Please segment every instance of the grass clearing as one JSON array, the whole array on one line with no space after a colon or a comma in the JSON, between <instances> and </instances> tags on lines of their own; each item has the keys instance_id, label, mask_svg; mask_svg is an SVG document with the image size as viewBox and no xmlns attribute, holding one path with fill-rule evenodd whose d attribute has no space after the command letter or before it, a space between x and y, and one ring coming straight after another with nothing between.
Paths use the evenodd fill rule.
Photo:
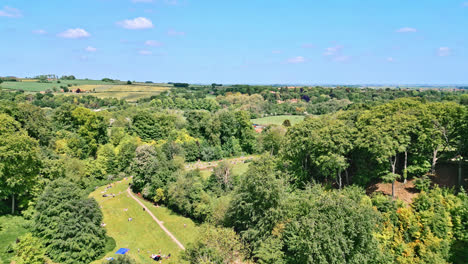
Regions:
<instances>
[{"instance_id":1,"label":"grass clearing","mask_svg":"<svg viewBox=\"0 0 468 264\"><path fill-rule=\"evenodd\" d=\"M218 162L225 161L231 164L232 168L232 175L241 175L245 173L248 169L250 162L245 162L253 159L258 157L254 155L250 155L250 156L230 158L226 159L208 162L199 162L187 163L184 167L188 170L193 170L199 168L202 178L206 180L212 174L214 167L218 166Z\"/></svg>"},{"instance_id":2,"label":"grass clearing","mask_svg":"<svg viewBox=\"0 0 468 264\"><path fill-rule=\"evenodd\" d=\"M254 119L250 119L253 124L266 125L282 125L284 121L288 119L291 123L291 125L294 125L303 121L305 117L306 116L292 115L281 115L277 116L272 116Z\"/></svg>"},{"instance_id":3,"label":"grass clearing","mask_svg":"<svg viewBox=\"0 0 468 264\"><path fill-rule=\"evenodd\" d=\"M7 247L16 241L16 238L20 237L28 232L27 226L29 222L23 218L19 216L0 216L0 263L10 263L11 256L13 258L13 253L6 252Z\"/></svg>"},{"instance_id":4,"label":"grass clearing","mask_svg":"<svg viewBox=\"0 0 468 264\"><path fill-rule=\"evenodd\" d=\"M124 181L114 183L112 188L108 189L107 194L114 193L116 197L102 197L106 187L105 185L97 189L89 196L96 199L101 207L104 217L103 221L106 225L107 234L115 240L116 246L112 251L108 252L104 258L93 262L95 264L102 263L105 257L116 257L115 252L122 247L131 249L128 253L137 263L156 263L148 257L153 253L160 253L163 255L171 254L171 260L163 260L163 263L184 263L180 257L181 251L176 244L166 234L151 217L147 212L143 211L142 207L128 195L126 191L129 181L123 180ZM179 216L164 207L156 207L149 202L140 199L151 211L159 220L163 221L166 228L185 246L196 238L197 234L197 227L194 222L187 218ZM133 218L133 221L128 221L129 216ZM123 210L128 207L128 211Z\"/></svg>"}]
</instances>

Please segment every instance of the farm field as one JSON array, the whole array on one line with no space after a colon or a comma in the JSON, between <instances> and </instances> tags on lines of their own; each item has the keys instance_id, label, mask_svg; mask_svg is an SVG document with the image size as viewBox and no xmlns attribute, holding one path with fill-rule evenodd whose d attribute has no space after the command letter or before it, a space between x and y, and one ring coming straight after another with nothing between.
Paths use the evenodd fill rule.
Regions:
<instances>
[{"instance_id":1,"label":"farm field","mask_svg":"<svg viewBox=\"0 0 468 264\"><path fill-rule=\"evenodd\" d=\"M107 84L105 85L84 85L74 86L73 89L78 89L86 91L91 91L91 93L84 93L80 94L70 93L66 93L66 95L91 95L95 96L99 98L110 98L123 99L129 101L136 101L141 98L148 97L158 94L171 88L166 86L150 85L141 85L137 84L131 85L111 85Z\"/></svg>"},{"instance_id":2,"label":"farm field","mask_svg":"<svg viewBox=\"0 0 468 264\"><path fill-rule=\"evenodd\" d=\"M115 252L122 247L131 249L128 253L137 263L155 263L149 257L152 253L164 255L171 254L171 259L162 261L162 263L184 263L180 257L181 250L177 246L166 234L151 217L148 213L144 211L140 205L128 195L127 191L129 180L123 180L119 182L113 183L113 187L107 190L107 194L114 193L116 197L101 197L106 190L106 186L102 186L89 195L96 199L101 207L104 217L103 221L106 225L107 235L113 238L116 243L116 248L106 254L103 259L94 261L93 264L100 264L107 257L116 257ZM162 207L156 207L151 203L140 199L145 205L159 220L164 222L165 227L185 246L196 238L197 232L197 228L194 222L187 218L179 216L173 213L169 209ZM128 221L129 216L133 218L133 221Z\"/></svg>"},{"instance_id":3,"label":"farm field","mask_svg":"<svg viewBox=\"0 0 468 264\"><path fill-rule=\"evenodd\" d=\"M60 90L62 85L63 86L73 85L68 89L79 89L83 91L92 91L91 95L101 98L112 98L123 99L129 101L135 101L141 98L153 96L158 94L171 88L173 86L165 83L159 84L135 83L131 85L127 85L126 82L120 82L112 83L95 80L60 80L60 84L56 81L52 81L48 83L40 83L36 80L32 79L22 79L21 81L15 82L3 82L0 87L4 89L17 90L23 90L31 93L49 90ZM76 95L80 96L85 95L90 95L90 93L77 94L75 93L57 93L55 94L72 95Z\"/></svg>"},{"instance_id":4,"label":"farm field","mask_svg":"<svg viewBox=\"0 0 468 264\"><path fill-rule=\"evenodd\" d=\"M5 89L21 90L33 92L45 91L49 89L52 90L54 87L60 90L60 86L66 86L69 84L76 86L83 85L104 85L108 83L97 80L60 80L60 84L56 81L52 81L47 83L40 83L36 80L30 79L24 79L26 80L15 82L4 82L0 84L0 88L1 87Z\"/></svg>"},{"instance_id":5,"label":"farm field","mask_svg":"<svg viewBox=\"0 0 468 264\"><path fill-rule=\"evenodd\" d=\"M251 119L251 122L255 124L264 125L273 125L271 124L277 125L281 125L284 121L285 120L289 119L291 123L291 125L294 125L304 120L305 116L291 115L281 115L277 116L272 116L254 119Z\"/></svg>"}]
</instances>

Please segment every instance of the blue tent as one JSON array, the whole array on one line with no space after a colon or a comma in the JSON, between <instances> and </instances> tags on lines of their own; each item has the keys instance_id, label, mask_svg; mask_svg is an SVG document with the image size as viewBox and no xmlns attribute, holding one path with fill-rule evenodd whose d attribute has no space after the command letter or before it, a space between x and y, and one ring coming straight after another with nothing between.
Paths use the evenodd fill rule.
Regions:
<instances>
[{"instance_id":1,"label":"blue tent","mask_svg":"<svg viewBox=\"0 0 468 264\"><path fill-rule=\"evenodd\" d=\"M122 254L122 255L128 252L130 250L127 248L121 248L116 252L114 253L117 254Z\"/></svg>"}]
</instances>

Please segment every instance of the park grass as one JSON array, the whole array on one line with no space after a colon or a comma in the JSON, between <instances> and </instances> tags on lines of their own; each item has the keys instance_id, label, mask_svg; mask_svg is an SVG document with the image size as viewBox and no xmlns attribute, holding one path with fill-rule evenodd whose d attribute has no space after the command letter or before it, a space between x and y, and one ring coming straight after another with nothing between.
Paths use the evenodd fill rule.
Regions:
<instances>
[{"instance_id":1,"label":"park grass","mask_svg":"<svg viewBox=\"0 0 468 264\"><path fill-rule=\"evenodd\" d=\"M163 260L163 263L185 263L181 258L181 250L166 234L140 205L130 197L126 191L129 181L123 181L114 183L112 188L107 191L107 194L112 193L117 195L114 197L102 197L102 193L105 189L105 186L96 189L90 196L96 199L101 207L104 217L103 221L106 225L107 235L113 238L116 243L116 247L111 251L106 254L104 258L93 262L95 264L102 263L105 257L116 257L115 252L122 247L131 249L128 253L137 263L155 263L149 256L153 253L160 253L163 255L171 254L171 260ZM151 203L142 200L145 205L149 208L158 219L164 222L164 224L184 246L193 241L197 235L197 227L190 219L179 216L173 213L169 209L162 207L156 208ZM133 218L133 221L128 221L129 216ZM128 211L123 210L128 207Z\"/></svg>"},{"instance_id":2,"label":"park grass","mask_svg":"<svg viewBox=\"0 0 468 264\"><path fill-rule=\"evenodd\" d=\"M303 121L305 117L306 116L292 115L281 115L277 116L272 116L254 119L250 119L253 124L266 125L282 125L284 121L288 119L291 123L291 125L294 125Z\"/></svg>"},{"instance_id":3,"label":"park grass","mask_svg":"<svg viewBox=\"0 0 468 264\"><path fill-rule=\"evenodd\" d=\"M16 241L16 238L20 237L28 232L28 221L23 218L19 216L0 216L0 263L10 263L11 256L13 258L13 253L6 252L7 248Z\"/></svg>"}]
</instances>

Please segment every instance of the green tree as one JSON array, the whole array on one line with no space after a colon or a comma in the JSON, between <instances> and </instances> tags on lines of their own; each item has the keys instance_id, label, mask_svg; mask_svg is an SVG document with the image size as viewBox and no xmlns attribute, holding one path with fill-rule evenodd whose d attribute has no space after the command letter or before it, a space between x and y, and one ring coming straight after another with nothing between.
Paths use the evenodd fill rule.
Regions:
<instances>
[{"instance_id":1,"label":"green tree","mask_svg":"<svg viewBox=\"0 0 468 264\"><path fill-rule=\"evenodd\" d=\"M37 141L27 136L25 132L20 129L20 125L11 117L4 114L0 114L0 181L2 183L0 187L0 198L5 199L11 197L12 206L11 208L13 215L15 211L15 202L17 196L22 197L27 196L34 186L37 177L39 173L40 165L39 150Z\"/></svg>"},{"instance_id":2,"label":"green tree","mask_svg":"<svg viewBox=\"0 0 468 264\"><path fill-rule=\"evenodd\" d=\"M236 263L242 263L245 258L245 248L240 238L232 229L222 228L218 228L207 225L203 225L200 229L201 229L196 242L189 245L183 254L183 258L192 264L207 263L217 263L221 264Z\"/></svg>"},{"instance_id":3,"label":"green tree","mask_svg":"<svg viewBox=\"0 0 468 264\"><path fill-rule=\"evenodd\" d=\"M262 156L259 160L255 161L250 165L241 182L239 187L235 191L226 216L228 226L232 227L241 234L244 239L249 242L253 241L257 242L273 229L277 215L277 211L285 195L283 181L280 179L276 170L275 160L268 156Z\"/></svg>"},{"instance_id":4,"label":"green tree","mask_svg":"<svg viewBox=\"0 0 468 264\"><path fill-rule=\"evenodd\" d=\"M309 119L289 129L283 141L282 158L289 164L289 168L293 173L295 178L295 185L302 186L314 180L323 181L327 179L336 179L337 184L341 189L342 183L342 173L344 170L346 176L348 172L346 170L349 165L348 157L354 146L353 140L355 132L353 126L349 126L346 122L335 117L322 117ZM349 184L347 176L345 181Z\"/></svg>"},{"instance_id":5,"label":"green tree","mask_svg":"<svg viewBox=\"0 0 468 264\"><path fill-rule=\"evenodd\" d=\"M46 259L45 254L45 249L40 239L33 237L31 233L27 233L27 234L18 238L18 242L13 247L15 254L13 258L14 263L19 264L44 264Z\"/></svg>"},{"instance_id":6,"label":"green tree","mask_svg":"<svg viewBox=\"0 0 468 264\"><path fill-rule=\"evenodd\" d=\"M317 185L299 193L296 198L292 199L288 208L295 211L292 218L287 220L284 224L284 229L280 224L274 233L284 242L283 249L287 263L381 263L377 243L373 236L377 226L378 220L377 215L363 191L355 188L346 188L342 191L326 191Z\"/></svg>"},{"instance_id":7,"label":"green tree","mask_svg":"<svg viewBox=\"0 0 468 264\"><path fill-rule=\"evenodd\" d=\"M103 218L97 203L94 199L86 198L86 195L80 190L78 186L62 179L58 179L50 183L38 199L36 207L36 214L34 218L34 232L43 242L46 248L48 254L55 262L66 263L88 263L94 260L104 252L106 238L105 230L100 226Z\"/></svg>"}]
</instances>

